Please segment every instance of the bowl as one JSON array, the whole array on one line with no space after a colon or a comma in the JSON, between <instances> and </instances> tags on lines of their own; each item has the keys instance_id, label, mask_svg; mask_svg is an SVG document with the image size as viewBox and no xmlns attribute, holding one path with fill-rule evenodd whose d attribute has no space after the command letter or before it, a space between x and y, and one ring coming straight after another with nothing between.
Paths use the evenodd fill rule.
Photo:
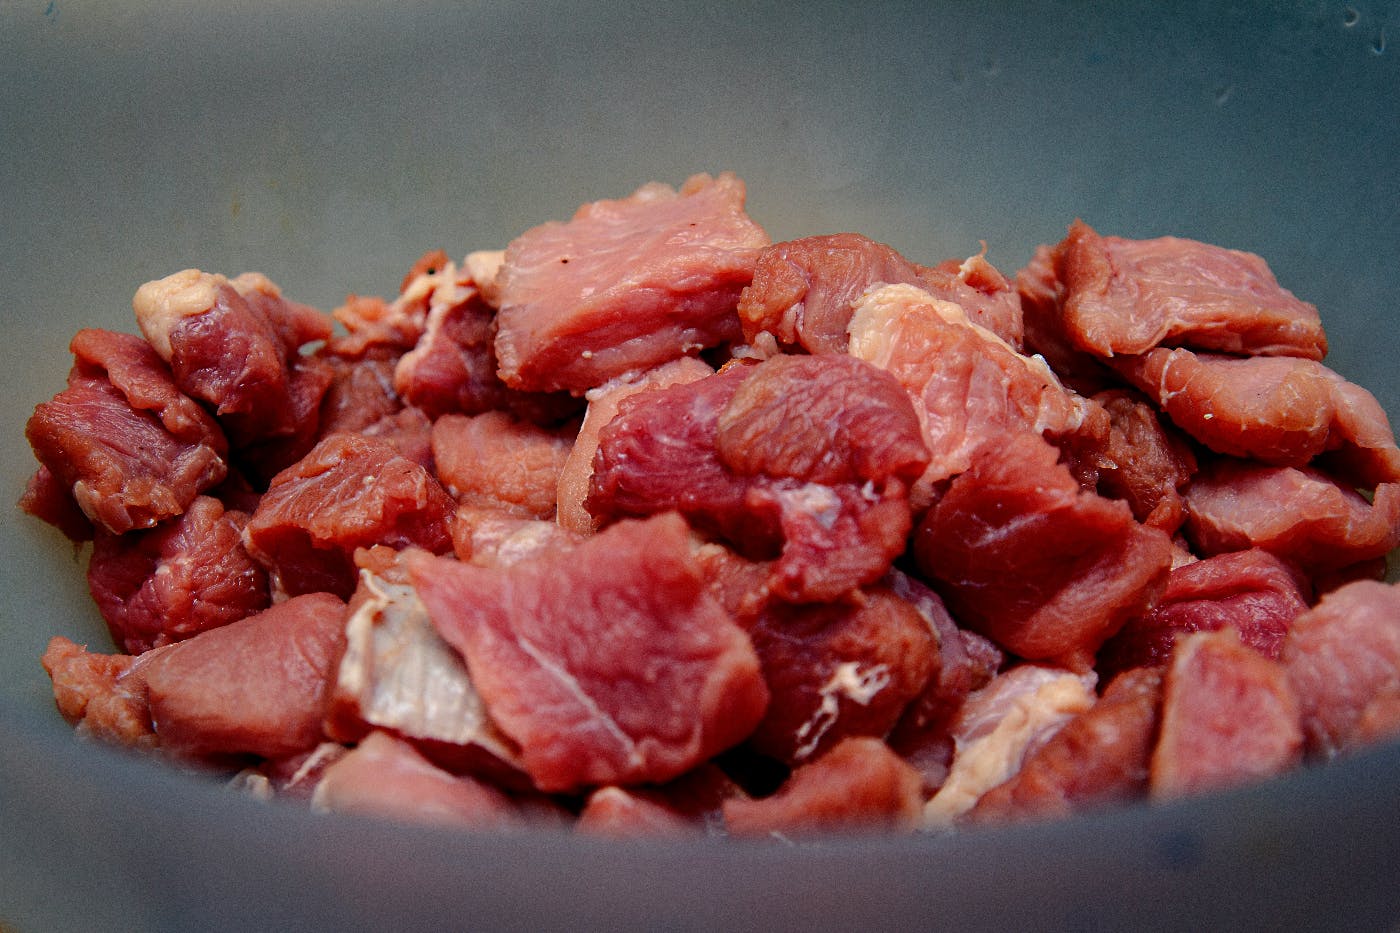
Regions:
<instances>
[{"instance_id":1,"label":"bowl","mask_svg":"<svg viewBox=\"0 0 1400 933\"><path fill-rule=\"evenodd\" d=\"M33 406L62 388L72 332L88 325L135 332L130 299L138 284L185 267L267 273L290 297L329 310L350 294L388 294L422 251L496 249L525 228L654 179L677 184L692 172L733 170L748 182L750 214L776 239L854 229L927 262L977 251L1010 273L1080 216L1101 231L1136 238L1172 233L1259 253L1283 285L1320 308L1332 345L1328 363L1400 413L1395 327L1400 323L1400 4L1246 3L777 4L235 2L226 4L23 0L0 7L0 280L4 287L2 485L14 503L34 465L21 433ZM1062 821L933 836L827 839L794 846L732 841L606 841L540 831L501 836L418 828L258 802L162 764L75 739L56 711L38 658L51 634L104 645L105 631L84 587L82 558L58 533L7 507L0 542L0 929L766 929L1385 929L1400 919L1400 744L1392 743L1258 785L1177 802L1126 806Z\"/></svg>"}]
</instances>

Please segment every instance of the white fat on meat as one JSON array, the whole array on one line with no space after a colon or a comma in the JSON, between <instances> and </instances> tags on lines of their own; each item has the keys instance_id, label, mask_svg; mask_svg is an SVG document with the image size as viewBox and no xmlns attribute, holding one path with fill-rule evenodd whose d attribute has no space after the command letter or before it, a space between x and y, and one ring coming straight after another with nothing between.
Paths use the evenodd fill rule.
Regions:
<instances>
[{"instance_id":1,"label":"white fat on meat","mask_svg":"<svg viewBox=\"0 0 1400 933\"><path fill-rule=\"evenodd\" d=\"M947 780L924 807L924 827L931 829L949 828L988 791L1016 775L1029 753L1040 747L1074 717L1090 708L1095 702L1096 677L1092 672L1082 675L1058 668L1023 663L996 677L990 684L969 696L952 727L956 750Z\"/></svg>"},{"instance_id":2,"label":"white fat on meat","mask_svg":"<svg viewBox=\"0 0 1400 933\"><path fill-rule=\"evenodd\" d=\"M802 762L816 750L824 736L839 718L841 697L862 706L867 706L891 681L888 665L863 666L857 661L839 663L829 679L819 690L820 702L812 717L798 729L795 736L801 744L794 752L794 760Z\"/></svg>"},{"instance_id":3,"label":"white fat on meat","mask_svg":"<svg viewBox=\"0 0 1400 933\"><path fill-rule=\"evenodd\" d=\"M140 286L133 297L132 303L138 326L148 342L165 361L170 362L173 353L169 336L184 319L207 313L215 304L219 287L231 284L223 275L206 273L196 269L186 269L160 279L147 282Z\"/></svg>"}]
</instances>

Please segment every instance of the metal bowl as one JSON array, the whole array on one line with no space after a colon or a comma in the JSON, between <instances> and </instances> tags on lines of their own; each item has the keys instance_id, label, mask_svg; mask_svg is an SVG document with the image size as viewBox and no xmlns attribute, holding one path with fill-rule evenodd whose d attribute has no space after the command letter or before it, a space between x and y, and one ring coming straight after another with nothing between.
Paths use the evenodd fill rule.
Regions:
<instances>
[{"instance_id":1,"label":"metal bowl","mask_svg":"<svg viewBox=\"0 0 1400 933\"><path fill-rule=\"evenodd\" d=\"M1010 273L1079 215L1106 234L1189 236L1262 254L1285 286L1320 307L1333 347L1329 363L1400 413L1395 331L1400 313L1400 4L1324 3L773 4L240 2L227 4L21 0L0 6L0 281L4 288L2 489L13 503L33 465L21 430L34 405L63 387L70 334L84 324L134 331L129 299L139 283L185 267L266 273L293 298L330 309L348 293L387 294L423 250L496 248L527 227L654 179L677 183L693 171L735 170L749 183L749 211L776 238L859 230L925 262L972 254L985 239L992 262ZM611 842L545 833L491 836L407 827L256 802L161 764L76 740L57 714L38 657L53 633L104 645L105 633L85 591L82 560L56 532L9 508L0 538L0 929L732 929L1390 929L1400 917L1400 744L1385 746L1255 787L1164 805L1136 805L1059 822L928 837L837 840L794 846L717 841Z\"/></svg>"}]
</instances>

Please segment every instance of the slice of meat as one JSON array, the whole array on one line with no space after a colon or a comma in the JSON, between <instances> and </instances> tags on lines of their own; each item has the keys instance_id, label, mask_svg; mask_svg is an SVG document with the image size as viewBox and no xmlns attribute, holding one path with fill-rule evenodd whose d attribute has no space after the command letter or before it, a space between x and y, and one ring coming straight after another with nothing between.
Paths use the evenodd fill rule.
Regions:
<instances>
[{"instance_id":1,"label":"slice of meat","mask_svg":"<svg viewBox=\"0 0 1400 933\"><path fill-rule=\"evenodd\" d=\"M1159 345L1179 345L1220 352L1293 356L1321 360L1328 348L1317 309L1280 287L1264 260L1252 254L1195 241L1171 237L1143 240L1103 237L1081 221L1076 221L1055 251L1056 271L1065 288L1062 327L1075 345L1103 357L1143 353Z\"/></svg>"},{"instance_id":2,"label":"slice of meat","mask_svg":"<svg viewBox=\"0 0 1400 933\"><path fill-rule=\"evenodd\" d=\"M1286 635L1294 619L1309 607L1307 587L1293 568L1265 550L1254 548L1222 554L1176 567L1168 575L1166 587L1153 606L1145 614L1132 617L1098 654L1099 673L1109 675L1131 667L1164 664L1169 659L1174 641L1184 633L1234 628L1244 644L1273 659L1278 659Z\"/></svg>"},{"instance_id":3,"label":"slice of meat","mask_svg":"<svg viewBox=\"0 0 1400 933\"><path fill-rule=\"evenodd\" d=\"M360 814L400 821L478 830L499 831L523 827L526 819L512 800L499 789L470 777L454 775L432 764L408 742L384 732L373 732L362 740L357 747L326 770L311 799L316 810Z\"/></svg>"},{"instance_id":4,"label":"slice of meat","mask_svg":"<svg viewBox=\"0 0 1400 933\"><path fill-rule=\"evenodd\" d=\"M151 526L184 511L199 493L219 483L228 473L228 445L217 423L193 400L179 391L161 359L142 338L107 330L80 329L71 342L75 362L65 390L35 408L23 431L37 457L92 523L115 534Z\"/></svg>"},{"instance_id":5,"label":"slice of meat","mask_svg":"<svg viewBox=\"0 0 1400 933\"><path fill-rule=\"evenodd\" d=\"M1154 399L1176 426L1215 452L1286 466L1302 466L1320 455L1330 453L1349 480L1367 487L1400 480L1400 456L1384 412L1371 395L1320 363L1311 360L1276 357L1239 358L1196 353L1183 349L1157 349L1139 357L1119 357L1112 364L1126 379Z\"/></svg>"},{"instance_id":6,"label":"slice of meat","mask_svg":"<svg viewBox=\"0 0 1400 933\"><path fill-rule=\"evenodd\" d=\"M240 535L249 518L245 513L226 511L218 499L200 495L183 515L149 530L116 535L100 531L95 540L87 576L90 591L119 649L134 655L237 620L264 609L270 600L266 571L245 552Z\"/></svg>"},{"instance_id":7,"label":"slice of meat","mask_svg":"<svg viewBox=\"0 0 1400 933\"><path fill-rule=\"evenodd\" d=\"M1074 669L1087 669L1099 647L1132 615L1143 610L1166 577L1172 558L1171 540L1163 531L1137 524L1126 504L1083 491L1065 466L1058 463L1055 449L1035 436L1020 433L981 448L968 471L955 478L915 532L913 551L918 569L938 587L959 622L1025 659L1055 660Z\"/></svg>"},{"instance_id":8,"label":"slice of meat","mask_svg":"<svg viewBox=\"0 0 1400 933\"><path fill-rule=\"evenodd\" d=\"M700 827L668 808L620 787L608 786L594 791L587 799L576 824L577 831L595 835L618 838L686 836L697 832Z\"/></svg>"},{"instance_id":9,"label":"slice of meat","mask_svg":"<svg viewBox=\"0 0 1400 933\"><path fill-rule=\"evenodd\" d=\"M951 727L956 749L947 779L922 808L925 828L948 828L964 817L985 793L1016 776L1025 760L1075 717L1095 704L1094 674L1077 674L1063 669L1032 664L1013 666L967 698Z\"/></svg>"},{"instance_id":10,"label":"slice of meat","mask_svg":"<svg viewBox=\"0 0 1400 933\"><path fill-rule=\"evenodd\" d=\"M130 655L93 653L61 635L50 639L40 662L51 679L56 706L65 719L74 726L77 733L108 743L137 748L157 748L159 744L151 719L144 678L139 673L138 659Z\"/></svg>"},{"instance_id":11,"label":"slice of meat","mask_svg":"<svg viewBox=\"0 0 1400 933\"><path fill-rule=\"evenodd\" d=\"M491 718L520 748L523 764L541 791L570 791L589 786L668 781L749 735L763 713L768 698L751 642L709 594L689 549L687 526L677 514L619 523L565 551L548 551L506 567L485 568L417 553L409 563L414 584L442 636L461 652Z\"/></svg>"},{"instance_id":12,"label":"slice of meat","mask_svg":"<svg viewBox=\"0 0 1400 933\"><path fill-rule=\"evenodd\" d=\"M850 324L850 353L891 373L913 398L931 459L914 499L917 506L929 502L933 485L967 470L978 448L989 442L999 443L1008 433L1025 432L1056 439L1083 432L1107 434L1108 417L1099 407L1065 389L1042 359L1024 356L991 331L972 322L961 306L936 298L913 285L879 287L860 298Z\"/></svg>"},{"instance_id":13,"label":"slice of meat","mask_svg":"<svg viewBox=\"0 0 1400 933\"><path fill-rule=\"evenodd\" d=\"M780 838L801 835L878 832L909 832L918 827L921 780L917 772L876 738L851 736L820 757L798 768L773 796L755 800L735 798L725 802L723 810L726 829L735 836L776 836Z\"/></svg>"},{"instance_id":14,"label":"slice of meat","mask_svg":"<svg viewBox=\"0 0 1400 933\"><path fill-rule=\"evenodd\" d=\"M1100 358L1077 348L1072 344L1061 323L1065 287L1056 274L1054 250L1050 246L1042 244L1036 248L1030 261L1016 275L1016 286L1020 299L1024 331L1024 352L1042 356L1064 384L1089 397L1120 382Z\"/></svg>"},{"instance_id":15,"label":"slice of meat","mask_svg":"<svg viewBox=\"0 0 1400 933\"><path fill-rule=\"evenodd\" d=\"M1125 500L1138 520L1173 534L1185 519L1185 506L1180 492L1197 470L1197 462L1189 442L1160 420L1154 409L1139 396L1126 390L1107 390L1093 396L1093 400L1104 408L1110 419L1107 441L1096 463L1098 474L1098 491L1105 496Z\"/></svg>"},{"instance_id":16,"label":"slice of meat","mask_svg":"<svg viewBox=\"0 0 1400 933\"><path fill-rule=\"evenodd\" d=\"M492 411L473 416L450 414L439 417L432 427L433 457L439 479L460 504L499 508L525 517L554 518L559 478L572 446L572 431L549 431L500 411Z\"/></svg>"},{"instance_id":17,"label":"slice of meat","mask_svg":"<svg viewBox=\"0 0 1400 933\"><path fill-rule=\"evenodd\" d=\"M405 459L387 440L343 433L323 439L305 458L275 477L243 532L246 550L270 571L274 593L293 595L326 591L347 599L355 587L354 548L383 544L399 549L413 544L439 554L451 549L450 522L456 504L434 477L418 464Z\"/></svg>"},{"instance_id":18,"label":"slice of meat","mask_svg":"<svg viewBox=\"0 0 1400 933\"><path fill-rule=\"evenodd\" d=\"M1316 469L1271 466L1248 461L1223 459L1208 466L1195 477L1184 493L1189 515L1183 530L1199 553L1207 555L1259 547L1312 571L1336 569L1383 556L1400 545L1400 485L1388 483L1378 486L1371 501Z\"/></svg>"},{"instance_id":19,"label":"slice of meat","mask_svg":"<svg viewBox=\"0 0 1400 933\"><path fill-rule=\"evenodd\" d=\"M1150 758L1156 741L1163 672L1156 668L1137 668L1114 679L1095 704L1072 719L1027 758L1014 777L982 795L967 817L970 821L984 823L1033 818L1060 818L1095 807L1136 799L1146 795Z\"/></svg>"},{"instance_id":20,"label":"slice of meat","mask_svg":"<svg viewBox=\"0 0 1400 933\"><path fill-rule=\"evenodd\" d=\"M293 598L239 621L197 635L161 650L142 666L153 722L163 748L181 756L203 758L243 754L277 757L312 749L325 738L322 725L328 688L334 675L334 666L344 647L345 603L327 593L317 593Z\"/></svg>"},{"instance_id":21,"label":"slice of meat","mask_svg":"<svg viewBox=\"0 0 1400 933\"><path fill-rule=\"evenodd\" d=\"M1389 714L1400 691L1400 588L1375 581L1356 581L1324 596L1314 608L1296 618L1285 642L1282 657L1290 684L1299 701L1308 750L1315 755L1330 757L1359 747L1376 734L1387 734L1394 720Z\"/></svg>"},{"instance_id":22,"label":"slice of meat","mask_svg":"<svg viewBox=\"0 0 1400 933\"><path fill-rule=\"evenodd\" d=\"M556 518L561 527L578 534L589 534L596 530L596 521L585 507L601 432L616 414L622 400L639 392L697 380L713 374L709 365L694 357L683 357L658 366L632 378L620 377L589 391L586 395L588 405L586 413L565 463L559 474Z\"/></svg>"},{"instance_id":23,"label":"slice of meat","mask_svg":"<svg viewBox=\"0 0 1400 933\"><path fill-rule=\"evenodd\" d=\"M629 371L638 371L740 337L740 326L735 310L741 290L751 281L758 250L769 243L767 235L744 213L745 184L728 172L717 177L694 175L678 191L657 183L645 185L627 199L586 203L567 223L551 222L531 229L510 243L499 275L500 307L495 345L501 380L514 388L533 391L566 390L580 393Z\"/></svg>"},{"instance_id":24,"label":"slice of meat","mask_svg":"<svg viewBox=\"0 0 1400 933\"><path fill-rule=\"evenodd\" d=\"M1217 631L1188 634L1178 640L1165 676L1160 734L1150 765L1150 790L1155 798L1175 797L1234 786L1277 775L1300 763L1303 745L1298 703L1290 687L1284 666L1243 645L1234 629L1224 628Z\"/></svg>"}]
</instances>

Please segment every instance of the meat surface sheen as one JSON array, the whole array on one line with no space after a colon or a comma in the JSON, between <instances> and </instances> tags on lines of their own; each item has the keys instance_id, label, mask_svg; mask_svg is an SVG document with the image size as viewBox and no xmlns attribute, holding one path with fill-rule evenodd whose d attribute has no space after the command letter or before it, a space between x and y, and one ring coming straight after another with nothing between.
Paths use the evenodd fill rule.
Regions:
<instances>
[{"instance_id":1,"label":"meat surface sheen","mask_svg":"<svg viewBox=\"0 0 1400 933\"><path fill-rule=\"evenodd\" d=\"M1143 353L1159 345L1176 345L1229 353L1293 356L1319 360L1326 354L1326 341L1317 309L1280 287L1265 261L1256 255L1200 242L1172 237L1138 240L1101 236L1081 221L1076 221L1055 252L1056 271L1065 289L1062 324L1072 343L1102 357Z\"/></svg>"},{"instance_id":2,"label":"meat surface sheen","mask_svg":"<svg viewBox=\"0 0 1400 933\"><path fill-rule=\"evenodd\" d=\"M221 482L227 474L227 441L217 422L194 401L179 390L162 360L144 340L131 335L93 329L79 330L70 345L76 359L65 390L36 407L24 430L35 455L91 522L114 534L147 527L182 513L198 494Z\"/></svg>"},{"instance_id":3,"label":"meat surface sheen","mask_svg":"<svg viewBox=\"0 0 1400 933\"><path fill-rule=\"evenodd\" d=\"M1127 505L1083 491L1048 443L1023 433L981 448L970 470L956 478L915 531L913 550L918 569L938 588L961 623L993 640L1007 651L1032 660L1056 660L1075 669L1087 669L1100 645L1150 600L1170 568L1172 546L1165 532L1136 523Z\"/></svg>"},{"instance_id":4,"label":"meat surface sheen","mask_svg":"<svg viewBox=\"0 0 1400 933\"><path fill-rule=\"evenodd\" d=\"M567 431L550 431L519 420L502 411L491 411L473 416L450 414L437 418L432 427L433 458L439 479L460 504L498 508L527 517L549 519L555 516L559 478L572 446L572 434Z\"/></svg>"},{"instance_id":5,"label":"meat surface sheen","mask_svg":"<svg viewBox=\"0 0 1400 933\"><path fill-rule=\"evenodd\" d=\"M1301 763L1303 742L1298 703L1290 688L1284 666L1243 645L1234 629L1224 628L1217 631L1192 633L1178 640L1165 676L1160 734L1150 765L1150 793L1160 798L1200 793L1271 777Z\"/></svg>"},{"instance_id":6,"label":"meat surface sheen","mask_svg":"<svg viewBox=\"0 0 1400 933\"><path fill-rule=\"evenodd\" d=\"M193 758L243 754L277 757L312 749L325 738L322 726L328 689L344 644L345 603L327 593L315 593L289 599L248 618L204 632L160 651L141 667L148 691L152 720L163 748Z\"/></svg>"},{"instance_id":7,"label":"meat surface sheen","mask_svg":"<svg viewBox=\"0 0 1400 933\"><path fill-rule=\"evenodd\" d=\"M266 608L270 598L266 571L245 552L240 534L249 517L242 512L226 511L217 499L200 495L183 515L147 531L135 531L119 536L104 532L97 534L87 576L90 591L119 648L134 655L237 620Z\"/></svg>"},{"instance_id":8,"label":"meat surface sheen","mask_svg":"<svg viewBox=\"0 0 1400 933\"><path fill-rule=\"evenodd\" d=\"M1174 641L1183 633L1234 628L1245 645L1277 660L1292 621L1309 607L1308 594L1296 571L1277 557L1261 549L1253 548L1219 555L1179 566L1170 571L1164 591L1147 613L1133 617L1102 647L1097 660L1100 673L1111 673L1137 666L1164 664L1169 659Z\"/></svg>"},{"instance_id":9,"label":"meat surface sheen","mask_svg":"<svg viewBox=\"0 0 1400 933\"><path fill-rule=\"evenodd\" d=\"M513 388L535 391L568 390L579 393L629 371L639 371L740 337L741 330L735 310L741 291L751 281L758 250L770 243L766 233L744 213L745 184L728 172L717 177L694 175L678 191L657 183L644 186L627 199L598 201L582 206L568 223L552 222L531 229L510 243L498 278L500 307L495 345L501 379Z\"/></svg>"},{"instance_id":10,"label":"meat surface sheen","mask_svg":"<svg viewBox=\"0 0 1400 933\"><path fill-rule=\"evenodd\" d=\"M1197 551L1206 555L1258 547L1312 570L1333 570L1385 555L1400 545L1400 485L1388 483L1378 486L1371 501L1316 469L1270 466L1247 461L1224 459L1202 470L1187 488L1185 495L1189 516L1183 529Z\"/></svg>"},{"instance_id":11,"label":"meat surface sheen","mask_svg":"<svg viewBox=\"0 0 1400 933\"><path fill-rule=\"evenodd\" d=\"M409 564L414 584L442 636L461 652L491 718L519 746L523 765L541 791L570 791L589 786L661 782L677 776L748 736L761 717L768 699L752 644L708 592L691 552L684 520L673 514L615 524L566 552L549 551L507 567L485 568L419 554Z\"/></svg>"},{"instance_id":12,"label":"meat surface sheen","mask_svg":"<svg viewBox=\"0 0 1400 933\"><path fill-rule=\"evenodd\" d=\"M329 591L347 600L355 587L354 548L382 544L397 548L415 545L437 553L451 550L450 521L456 505L437 480L418 464L404 458L389 442L380 439L344 433L325 438L306 457L274 478L244 530L244 541L249 553L270 571L274 593L297 594Z\"/></svg>"},{"instance_id":13,"label":"meat surface sheen","mask_svg":"<svg viewBox=\"0 0 1400 933\"><path fill-rule=\"evenodd\" d=\"M1304 732L1310 752L1328 757L1361 747L1374 733L1396 734L1393 707L1400 695L1400 588L1375 581L1357 581L1325 595L1316 606L1296 619L1283 647L1282 660L1300 705ZM1385 721L1373 723L1367 721L1372 718Z\"/></svg>"},{"instance_id":14,"label":"meat surface sheen","mask_svg":"<svg viewBox=\"0 0 1400 933\"><path fill-rule=\"evenodd\" d=\"M760 799L734 798L723 803L724 825L733 836L787 836L823 833L908 832L917 829L921 796L921 780L917 772L875 737L853 737L843 740L824 755L796 769L775 795Z\"/></svg>"}]
</instances>

